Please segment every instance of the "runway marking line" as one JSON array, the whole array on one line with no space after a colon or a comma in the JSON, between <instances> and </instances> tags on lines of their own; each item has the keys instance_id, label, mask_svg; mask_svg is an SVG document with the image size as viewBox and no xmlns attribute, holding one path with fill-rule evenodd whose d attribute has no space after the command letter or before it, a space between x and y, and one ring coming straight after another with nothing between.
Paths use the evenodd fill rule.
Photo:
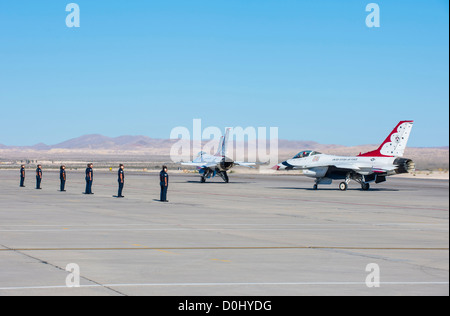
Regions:
<instances>
[{"instance_id":1,"label":"runway marking line","mask_svg":"<svg viewBox=\"0 0 450 316\"><path fill-rule=\"evenodd\" d=\"M430 228L440 227L448 229L448 224L424 223L394 223L350 224L277 224L199 224L193 223L186 226L177 225L155 224L133 224L93 225L84 226L78 225L0 225L0 231L1 232L17 232L30 233L53 232L60 232L64 231L77 232L132 231L227 231L241 230L244 231L329 231L337 230L341 227L347 227L346 231L399 231L424 230ZM38 227L41 229L28 229L31 227ZM19 227L23 229L11 229L14 227ZM198 228L187 226L202 226ZM1 229L3 227L7 227L10 229ZM213 227L202 228L206 226L211 226Z\"/></svg>"},{"instance_id":2,"label":"runway marking line","mask_svg":"<svg viewBox=\"0 0 450 316\"><path fill-rule=\"evenodd\" d=\"M353 282L348 282L275 282L243 283L245 282L237 283L153 283L131 284L103 284L81 285L77 289L84 288L106 287L110 288L125 287L193 287L218 286L337 286L350 286L354 285L361 286L366 286L366 282ZM396 282L380 282L380 286L397 285L413 285L417 286L424 285L443 285L448 286L450 282L429 281L431 282L406 282L398 281ZM39 289L43 290L48 289L63 289L65 288L73 291L77 288L70 288L66 286L32 286L28 287L0 287L0 291L17 290L35 290Z\"/></svg>"},{"instance_id":3,"label":"runway marking line","mask_svg":"<svg viewBox=\"0 0 450 316\"><path fill-rule=\"evenodd\" d=\"M139 247L134 249L151 249L161 252L169 254L175 254L176 256L176 253L166 250L162 249L149 248L149 247L138 244L132 244L132 246Z\"/></svg>"},{"instance_id":4,"label":"runway marking line","mask_svg":"<svg viewBox=\"0 0 450 316\"><path fill-rule=\"evenodd\" d=\"M414 251L449 251L449 248L441 247L432 248L416 247L369 247L335 246L295 246L251 247L234 247L229 247L138 247L140 248L132 247L117 247L105 248L107 247L89 248L77 247L71 248L14 248L0 249L0 251L67 251L103 251L126 250L156 250L161 251L180 250L283 250L296 249L300 250L305 249L320 249L343 250L391 250Z\"/></svg>"}]
</instances>

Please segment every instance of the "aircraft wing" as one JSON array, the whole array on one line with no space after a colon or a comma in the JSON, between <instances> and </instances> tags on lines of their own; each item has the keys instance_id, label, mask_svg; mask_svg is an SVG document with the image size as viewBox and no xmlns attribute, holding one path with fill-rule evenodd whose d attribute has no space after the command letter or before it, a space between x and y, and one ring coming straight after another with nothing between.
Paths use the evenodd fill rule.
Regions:
<instances>
[{"instance_id":1,"label":"aircraft wing","mask_svg":"<svg viewBox=\"0 0 450 316\"><path fill-rule=\"evenodd\" d=\"M332 166L338 169L351 170L357 173L365 175L373 173L386 173L395 169L394 167L392 168L375 168L371 165L358 164L350 163L339 163L332 165Z\"/></svg>"},{"instance_id":2,"label":"aircraft wing","mask_svg":"<svg viewBox=\"0 0 450 316\"><path fill-rule=\"evenodd\" d=\"M321 163L321 162L308 165L309 164L296 164L295 159L283 162L274 167L277 170L304 170L326 168L334 168L339 170L348 172L352 171L364 175L375 173L386 173L390 171L395 170L395 165L391 168L378 168L373 166L372 163L368 163L352 161L333 161Z\"/></svg>"},{"instance_id":3,"label":"aircraft wing","mask_svg":"<svg viewBox=\"0 0 450 316\"><path fill-rule=\"evenodd\" d=\"M188 166L192 166L200 168L212 168L217 166L217 163L213 162L189 162L185 163L180 163L183 165Z\"/></svg>"},{"instance_id":4,"label":"aircraft wing","mask_svg":"<svg viewBox=\"0 0 450 316\"><path fill-rule=\"evenodd\" d=\"M234 162L235 165L237 165L250 168L255 168L254 165L255 167L256 163L246 162Z\"/></svg>"},{"instance_id":5,"label":"aircraft wing","mask_svg":"<svg viewBox=\"0 0 450 316\"><path fill-rule=\"evenodd\" d=\"M334 166L336 168L341 169L345 169L357 171L362 169L366 169L362 166L350 163L340 163L338 164L331 165Z\"/></svg>"}]
</instances>

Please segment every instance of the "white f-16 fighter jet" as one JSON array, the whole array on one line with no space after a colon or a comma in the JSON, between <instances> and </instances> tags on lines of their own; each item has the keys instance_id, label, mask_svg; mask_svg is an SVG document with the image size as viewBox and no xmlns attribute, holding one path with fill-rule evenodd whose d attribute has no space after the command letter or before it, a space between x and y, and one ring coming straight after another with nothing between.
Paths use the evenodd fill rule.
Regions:
<instances>
[{"instance_id":1,"label":"white f-16 fighter jet","mask_svg":"<svg viewBox=\"0 0 450 316\"><path fill-rule=\"evenodd\" d=\"M410 159L402 158L413 126L413 121L401 121L394 129L380 146L377 150L372 151L353 157L328 155L313 151L302 151L293 158L281 163L273 168L277 170L303 170L303 174L309 177L315 178L314 189L317 189L319 184L331 184L333 180L345 180L339 184L339 190L346 191L351 180L358 182L363 190L369 190L371 182L380 183L386 181L386 177L397 174L410 173L415 171L415 163Z\"/></svg>"},{"instance_id":2,"label":"white f-16 fighter jet","mask_svg":"<svg viewBox=\"0 0 450 316\"><path fill-rule=\"evenodd\" d=\"M233 161L233 159L226 157L227 153L227 145L230 129L227 129L225 136L221 137L219 149L215 155L211 155L204 152L199 153L196 159L191 162L182 163L182 165L189 166L195 166L201 175L201 183L205 183L207 178L208 179L217 175L218 175L225 181L223 182L229 183L229 178L227 172L237 165L252 168L257 164L255 163L241 162Z\"/></svg>"}]
</instances>

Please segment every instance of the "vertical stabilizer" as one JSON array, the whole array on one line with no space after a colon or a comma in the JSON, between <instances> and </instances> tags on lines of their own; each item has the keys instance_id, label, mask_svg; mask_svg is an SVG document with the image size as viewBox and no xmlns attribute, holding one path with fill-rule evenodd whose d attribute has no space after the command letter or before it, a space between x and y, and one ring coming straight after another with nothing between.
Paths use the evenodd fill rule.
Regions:
<instances>
[{"instance_id":1,"label":"vertical stabilizer","mask_svg":"<svg viewBox=\"0 0 450 316\"><path fill-rule=\"evenodd\" d=\"M222 135L219 142L219 146L217 151L215 155L216 156L221 157L222 155L223 142L224 138Z\"/></svg>"},{"instance_id":2,"label":"vertical stabilizer","mask_svg":"<svg viewBox=\"0 0 450 316\"><path fill-rule=\"evenodd\" d=\"M226 131L225 136L223 136L221 137L218 150L215 156L226 157L227 151L227 145L230 132L231 129L229 127Z\"/></svg>"},{"instance_id":3,"label":"vertical stabilizer","mask_svg":"<svg viewBox=\"0 0 450 316\"><path fill-rule=\"evenodd\" d=\"M361 154L358 156L381 157L403 157L409 138L413 125L413 121L400 121L397 125L378 149L367 153Z\"/></svg>"},{"instance_id":4,"label":"vertical stabilizer","mask_svg":"<svg viewBox=\"0 0 450 316\"><path fill-rule=\"evenodd\" d=\"M232 129L228 128L225 133L225 135L223 139L222 150L222 157L226 157L227 153L227 147L230 131Z\"/></svg>"}]
</instances>

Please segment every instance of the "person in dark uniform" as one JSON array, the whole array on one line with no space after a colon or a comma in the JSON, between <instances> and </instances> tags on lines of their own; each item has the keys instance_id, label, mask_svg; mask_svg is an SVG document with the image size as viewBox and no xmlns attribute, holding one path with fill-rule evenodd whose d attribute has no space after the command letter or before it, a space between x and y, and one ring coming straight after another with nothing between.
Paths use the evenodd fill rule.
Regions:
<instances>
[{"instance_id":1,"label":"person in dark uniform","mask_svg":"<svg viewBox=\"0 0 450 316\"><path fill-rule=\"evenodd\" d=\"M124 170L124 165L122 164L119 165L118 176L118 180L119 186L117 198L123 198L124 196L122 194L124 186L125 177Z\"/></svg>"},{"instance_id":2,"label":"person in dark uniform","mask_svg":"<svg viewBox=\"0 0 450 316\"><path fill-rule=\"evenodd\" d=\"M20 176L20 187L25 187L24 183L25 181L25 166L23 165L21 165Z\"/></svg>"},{"instance_id":3,"label":"person in dark uniform","mask_svg":"<svg viewBox=\"0 0 450 316\"><path fill-rule=\"evenodd\" d=\"M86 187L85 194L95 194L93 193L92 193L93 175L93 165L92 163L87 165L86 174Z\"/></svg>"},{"instance_id":4,"label":"person in dark uniform","mask_svg":"<svg viewBox=\"0 0 450 316\"><path fill-rule=\"evenodd\" d=\"M62 192L66 192L65 188L66 180L66 172L65 170L66 168L63 164L60 168L60 191Z\"/></svg>"},{"instance_id":5,"label":"person in dark uniform","mask_svg":"<svg viewBox=\"0 0 450 316\"><path fill-rule=\"evenodd\" d=\"M36 189L41 190L42 173L42 166L40 165L38 165L36 171Z\"/></svg>"},{"instance_id":6,"label":"person in dark uniform","mask_svg":"<svg viewBox=\"0 0 450 316\"><path fill-rule=\"evenodd\" d=\"M95 194L92 192L92 188L94 177L93 167L94 167L93 163L91 163L90 166L91 176L91 180L89 186L89 190L90 194Z\"/></svg>"},{"instance_id":7,"label":"person in dark uniform","mask_svg":"<svg viewBox=\"0 0 450 316\"><path fill-rule=\"evenodd\" d=\"M161 172L160 173L160 182L161 190L160 201L163 202L168 202L167 197L167 193L169 182L169 176L167 172L167 167L165 166L163 166L163 168Z\"/></svg>"}]
</instances>

